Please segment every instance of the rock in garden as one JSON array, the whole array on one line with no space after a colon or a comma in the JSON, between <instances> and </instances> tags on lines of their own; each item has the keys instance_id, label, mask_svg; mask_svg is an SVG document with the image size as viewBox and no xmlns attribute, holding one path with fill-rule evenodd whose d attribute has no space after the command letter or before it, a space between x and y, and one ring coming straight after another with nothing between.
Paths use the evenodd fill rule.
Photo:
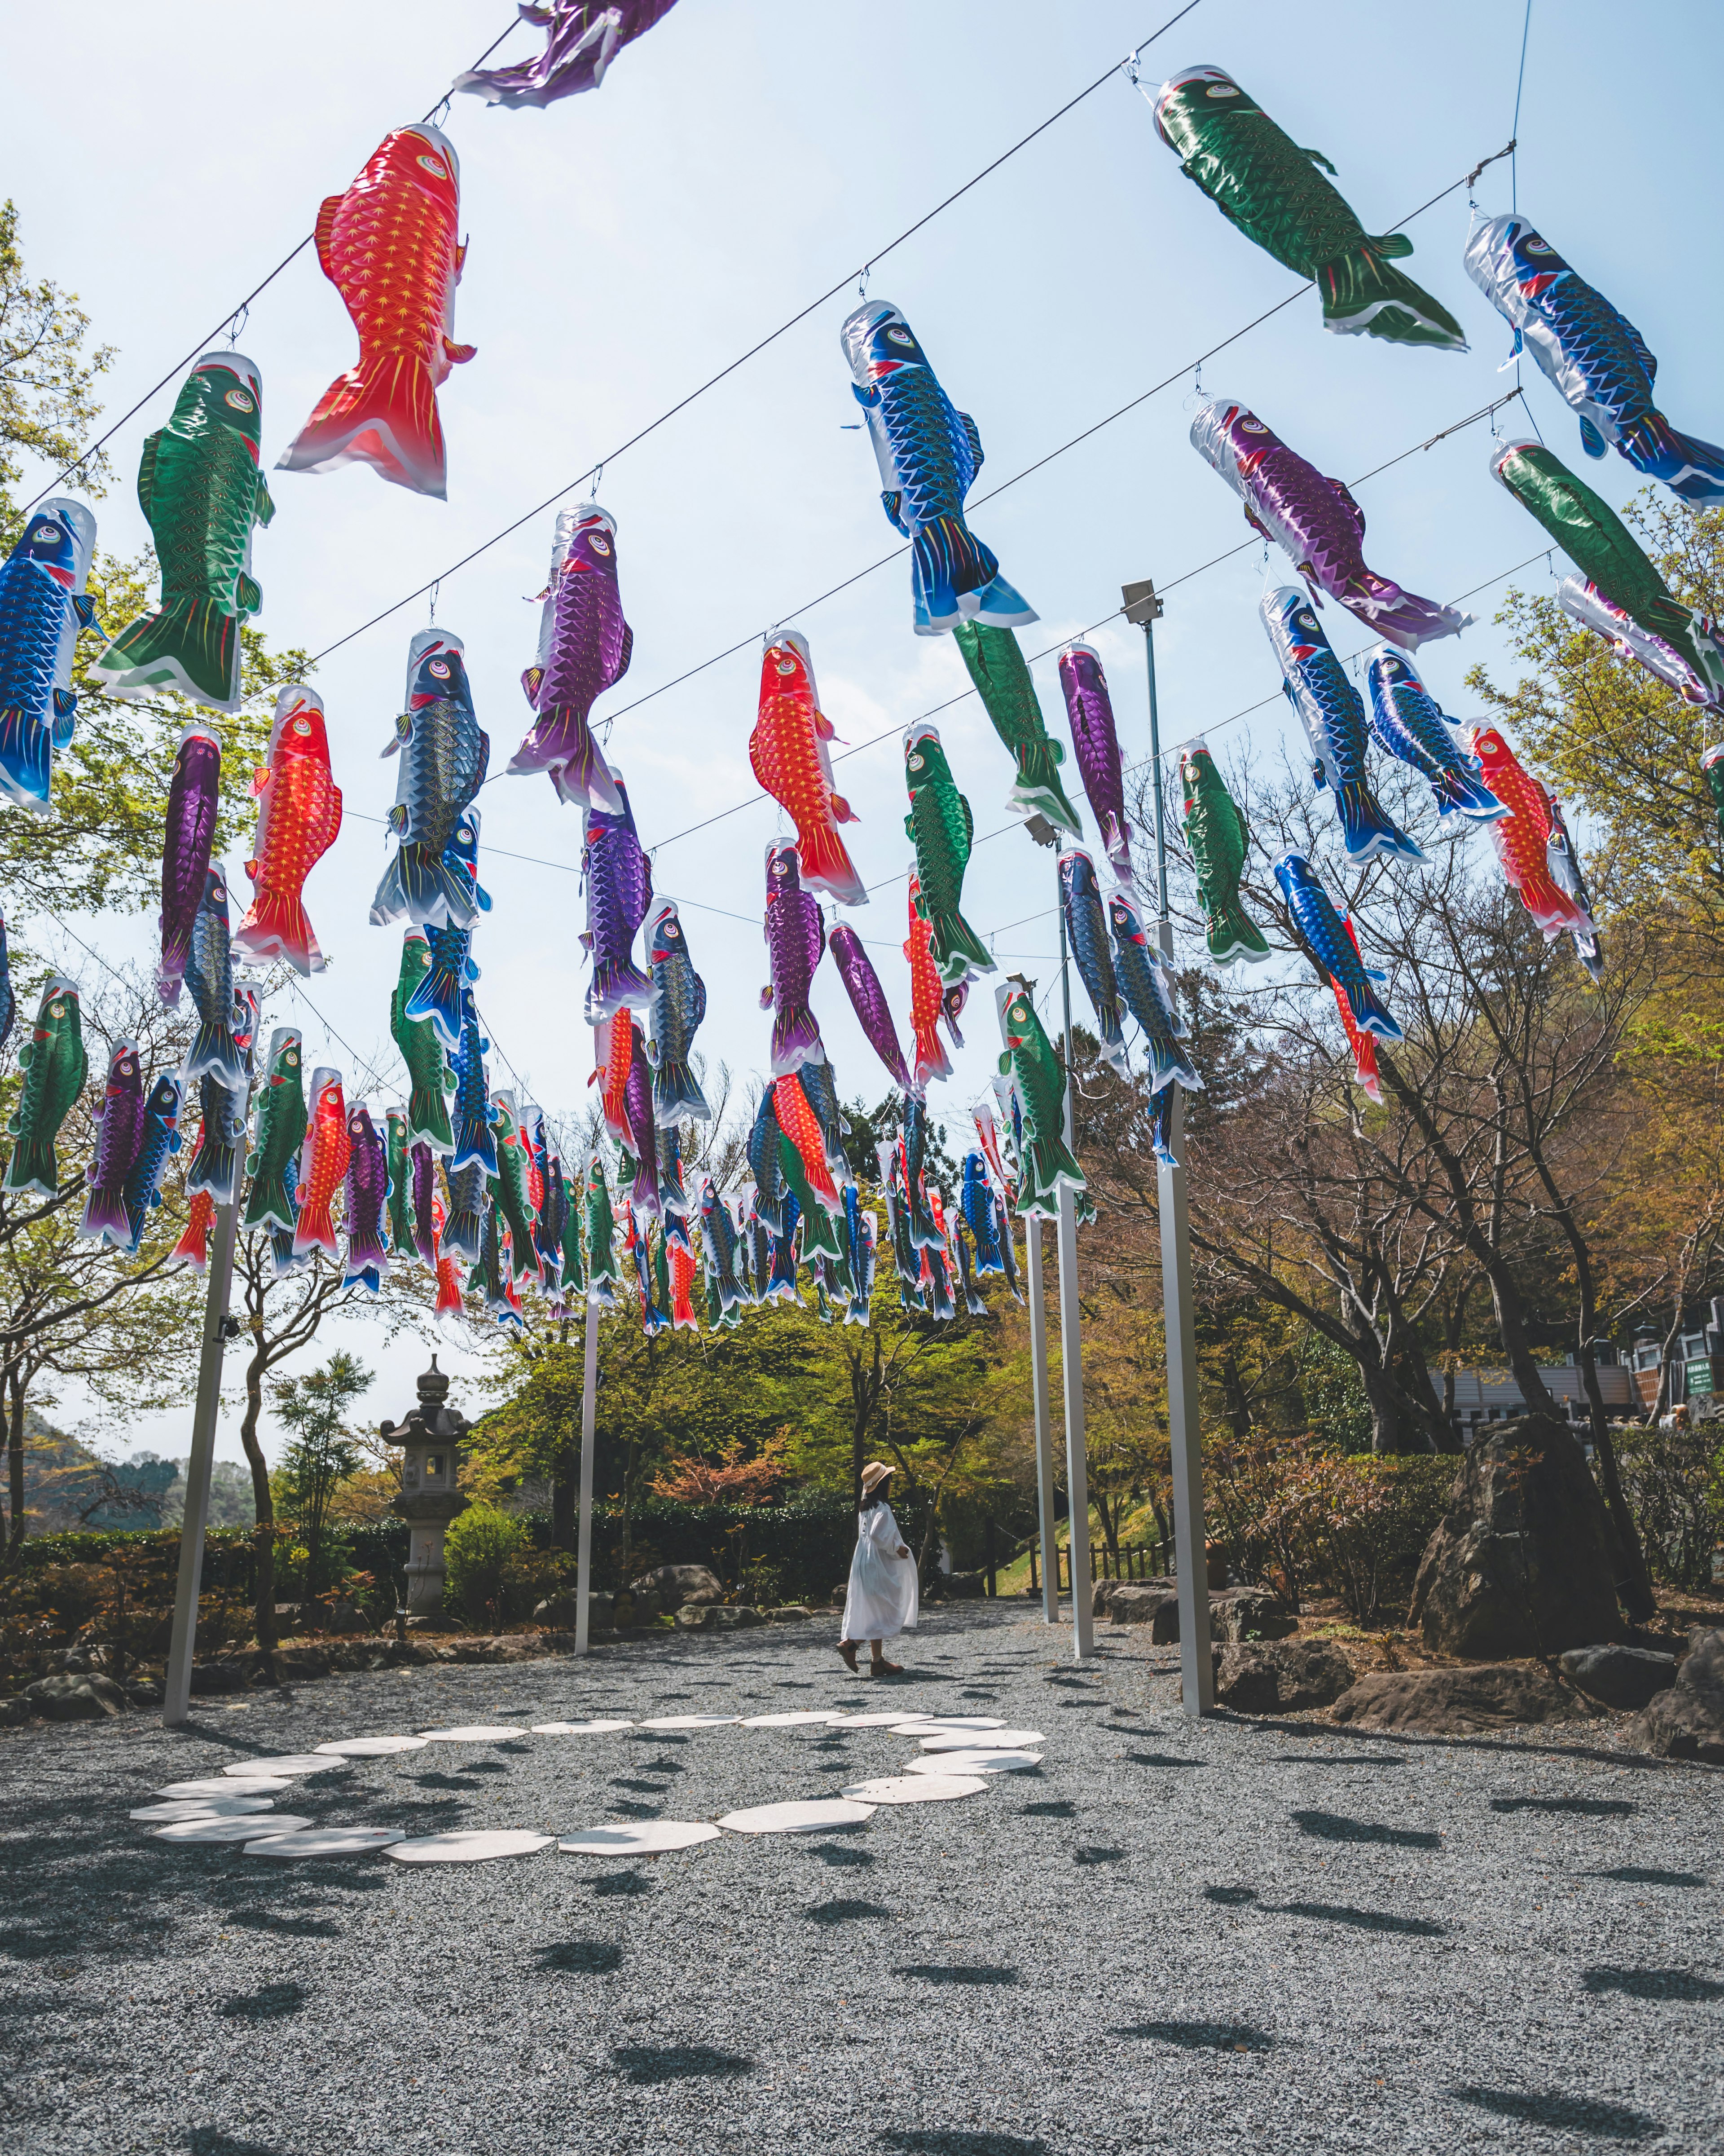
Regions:
<instances>
[{"instance_id":1,"label":"rock in garden","mask_svg":"<svg viewBox=\"0 0 1724 2156\"><path fill-rule=\"evenodd\" d=\"M1724 1630L1697 1633L1692 1650L1679 1667L1675 1684L1656 1695L1626 1731L1630 1741L1658 1755L1724 1764Z\"/></svg>"},{"instance_id":2,"label":"rock in garden","mask_svg":"<svg viewBox=\"0 0 1724 2156\"><path fill-rule=\"evenodd\" d=\"M1615 1589L1614 1542L1606 1512L1580 1445L1563 1424L1550 1417L1529 1416L1493 1427L1468 1453L1419 1568L1408 1619L1431 1651L1477 1658L1557 1655L1569 1648L1619 1640L1624 1630Z\"/></svg>"},{"instance_id":3,"label":"rock in garden","mask_svg":"<svg viewBox=\"0 0 1724 2156\"><path fill-rule=\"evenodd\" d=\"M577 1598L574 1590L567 1590L539 1603L533 1611L533 1621L544 1628L573 1630L577 1622ZM610 1629L615 1622L617 1597L608 1591L592 1590L588 1596L588 1627Z\"/></svg>"},{"instance_id":4,"label":"rock in garden","mask_svg":"<svg viewBox=\"0 0 1724 2156\"><path fill-rule=\"evenodd\" d=\"M197 1697L223 1695L244 1690L247 1682L247 1670L238 1662L216 1662L194 1665L190 1671L189 1689L191 1695Z\"/></svg>"},{"instance_id":5,"label":"rock in garden","mask_svg":"<svg viewBox=\"0 0 1724 2156\"><path fill-rule=\"evenodd\" d=\"M1288 1712L1329 1705L1347 1692L1354 1682L1354 1671L1344 1654L1330 1642L1296 1640L1269 1644L1229 1644L1214 1650L1217 1702L1239 1712Z\"/></svg>"},{"instance_id":6,"label":"rock in garden","mask_svg":"<svg viewBox=\"0 0 1724 2156\"><path fill-rule=\"evenodd\" d=\"M1171 1584L1142 1583L1139 1584L1113 1584L1105 1611L1116 1624L1149 1625L1151 1643L1162 1645L1178 1639L1178 1620L1177 1592Z\"/></svg>"},{"instance_id":7,"label":"rock in garden","mask_svg":"<svg viewBox=\"0 0 1724 2156\"><path fill-rule=\"evenodd\" d=\"M44 1719L59 1722L103 1719L123 1712L128 1702L120 1686L100 1673L80 1674L69 1672L44 1677L25 1688L23 1697L33 1712Z\"/></svg>"},{"instance_id":8,"label":"rock in garden","mask_svg":"<svg viewBox=\"0 0 1724 2156\"><path fill-rule=\"evenodd\" d=\"M1559 1656L1559 1666L1567 1677L1588 1697L1620 1712L1644 1709L1655 1695L1675 1682L1677 1666L1675 1656L1619 1644L1609 1644L1569 1650Z\"/></svg>"},{"instance_id":9,"label":"rock in garden","mask_svg":"<svg viewBox=\"0 0 1724 2156\"><path fill-rule=\"evenodd\" d=\"M687 1604L711 1604L722 1602L724 1590L720 1581L708 1568L696 1564L663 1565L642 1575L632 1586L638 1591L643 1587L658 1594L661 1610L674 1614Z\"/></svg>"},{"instance_id":10,"label":"rock in garden","mask_svg":"<svg viewBox=\"0 0 1724 2156\"><path fill-rule=\"evenodd\" d=\"M675 1622L678 1628L685 1630L725 1631L760 1625L764 1620L759 1610L749 1605L686 1604L677 1611Z\"/></svg>"},{"instance_id":11,"label":"rock in garden","mask_svg":"<svg viewBox=\"0 0 1724 2156\"><path fill-rule=\"evenodd\" d=\"M785 1604L762 1612L765 1620L770 1623L789 1623L807 1620L812 1617L813 1611L805 1605Z\"/></svg>"},{"instance_id":12,"label":"rock in garden","mask_svg":"<svg viewBox=\"0 0 1724 2156\"><path fill-rule=\"evenodd\" d=\"M943 1576L942 1585L945 1594L951 1599L983 1599L985 1595L985 1574L981 1572L954 1572Z\"/></svg>"},{"instance_id":13,"label":"rock in garden","mask_svg":"<svg viewBox=\"0 0 1724 2156\"><path fill-rule=\"evenodd\" d=\"M1521 1726L1585 1720L1594 1712L1539 1668L1499 1665L1479 1667L1375 1672L1362 1676L1335 1703L1334 1721L1364 1728L1404 1729L1437 1733L1474 1733Z\"/></svg>"},{"instance_id":14,"label":"rock in garden","mask_svg":"<svg viewBox=\"0 0 1724 2156\"><path fill-rule=\"evenodd\" d=\"M1241 1644L1255 1640L1275 1640L1286 1638L1296 1630L1297 1618L1273 1592L1260 1588L1239 1588L1211 1594L1209 1603L1210 1630L1213 1642Z\"/></svg>"},{"instance_id":15,"label":"rock in garden","mask_svg":"<svg viewBox=\"0 0 1724 2156\"><path fill-rule=\"evenodd\" d=\"M1092 1615L1097 1618L1111 1616L1113 1599L1120 1594L1143 1589L1172 1592L1177 1583L1170 1577L1157 1576L1139 1580L1104 1578L1094 1581L1092 1589Z\"/></svg>"}]
</instances>

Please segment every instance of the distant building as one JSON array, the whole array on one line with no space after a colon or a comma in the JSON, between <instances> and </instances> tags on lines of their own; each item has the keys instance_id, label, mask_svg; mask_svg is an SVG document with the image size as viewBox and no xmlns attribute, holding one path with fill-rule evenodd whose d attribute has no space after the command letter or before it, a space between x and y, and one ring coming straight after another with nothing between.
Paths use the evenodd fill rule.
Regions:
<instances>
[{"instance_id":1,"label":"distant building","mask_svg":"<svg viewBox=\"0 0 1724 2156\"><path fill-rule=\"evenodd\" d=\"M1453 1423L1464 1444L1471 1444L1480 1425L1512 1419L1525 1412L1523 1394L1507 1369L1463 1369L1454 1373ZM1614 1348L1603 1346L1598 1351L1598 1378L1606 1410L1618 1416L1638 1411L1634 1373L1617 1360ZM1589 1419L1584 1383L1578 1365L1542 1366L1543 1383L1573 1424L1583 1424Z\"/></svg>"}]
</instances>

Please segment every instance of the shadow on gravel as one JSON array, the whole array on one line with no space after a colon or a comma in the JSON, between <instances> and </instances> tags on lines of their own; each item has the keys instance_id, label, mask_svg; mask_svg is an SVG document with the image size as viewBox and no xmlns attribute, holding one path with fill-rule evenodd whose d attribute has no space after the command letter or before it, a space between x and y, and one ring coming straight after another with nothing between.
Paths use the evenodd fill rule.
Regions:
<instances>
[{"instance_id":1,"label":"shadow on gravel","mask_svg":"<svg viewBox=\"0 0 1724 2156\"><path fill-rule=\"evenodd\" d=\"M1376 1933L1425 1938L1446 1936L1449 1928L1434 1921L1403 1917L1342 1905L1299 1902L1289 1904L1263 1905L1265 1913L1283 1914L1336 1923Z\"/></svg>"},{"instance_id":2,"label":"shadow on gravel","mask_svg":"<svg viewBox=\"0 0 1724 2156\"><path fill-rule=\"evenodd\" d=\"M1471 2086L1455 2088L1449 2092L1458 2100L1502 2117L1566 2132L1618 2140L1639 2141L1663 2131L1660 2123L1644 2113L1598 2101L1552 2092L1536 2093Z\"/></svg>"},{"instance_id":3,"label":"shadow on gravel","mask_svg":"<svg viewBox=\"0 0 1724 2156\"><path fill-rule=\"evenodd\" d=\"M1358 1820L1320 1810L1294 1810L1290 1816L1306 1835L1323 1840L1355 1844L1376 1844L1427 1850L1441 1849L1441 1835L1435 1832L1397 1828Z\"/></svg>"},{"instance_id":4,"label":"shadow on gravel","mask_svg":"<svg viewBox=\"0 0 1724 2156\"><path fill-rule=\"evenodd\" d=\"M619 1799L613 1802L609 1807L611 1812L632 1820L654 1820L662 1816L663 1807L628 1800Z\"/></svg>"},{"instance_id":5,"label":"shadow on gravel","mask_svg":"<svg viewBox=\"0 0 1724 2156\"><path fill-rule=\"evenodd\" d=\"M1693 1873L1627 1866L1588 1873L1583 1876L1628 1883L1684 1888L1703 1888L1709 1883L1703 1876Z\"/></svg>"},{"instance_id":6,"label":"shadow on gravel","mask_svg":"<svg viewBox=\"0 0 1724 2156\"><path fill-rule=\"evenodd\" d=\"M676 2046L661 2047L629 2046L613 2048L611 2059L633 2084L652 2086L682 2078L740 2076L756 2071L756 2061L701 2046Z\"/></svg>"},{"instance_id":7,"label":"shadow on gravel","mask_svg":"<svg viewBox=\"0 0 1724 2156\"><path fill-rule=\"evenodd\" d=\"M325 1917L282 1916L267 1909L244 1907L228 1911L222 1919L223 1923L254 1931L294 1938L336 1938L342 1935L341 1927Z\"/></svg>"},{"instance_id":8,"label":"shadow on gravel","mask_svg":"<svg viewBox=\"0 0 1724 2156\"><path fill-rule=\"evenodd\" d=\"M1603 1966L1583 1970L1581 1979L1583 1989L1593 1995L1614 1993L1640 1999L1701 2002L1724 1998L1724 1984L1675 1969L1629 1969Z\"/></svg>"},{"instance_id":9,"label":"shadow on gravel","mask_svg":"<svg viewBox=\"0 0 1724 2156\"><path fill-rule=\"evenodd\" d=\"M918 1979L933 1984L966 1986L1015 1986L1020 1979L1016 1967L990 1965L906 1964L895 1968L892 1973L900 1978Z\"/></svg>"},{"instance_id":10,"label":"shadow on gravel","mask_svg":"<svg viewBox=\"0 0 1724 2156\"><path fill-rule=\"evenodd\" d=\"M1306 1753L1297 1760L1297 1763L1340 1766L1366 1766L1376 1768L1400 1767L1407 1763L1404 1759L1387 1756L1380 1757L1369 1754L1334 1754Z\"/></svg>"},{"instance_id":11,"label":"shadow on gravel","mask_svg":"<svg viewBox=\"0 0 1724 2156\"><path fill-rule=\"evenodd\" d=\"M1050 1800L1044 1802L1034 1803L1020 1807L1021 1815L1070 1819L1076 1815L1076 1806L1070 1800Z\"/></svg>"},{"instance_id":12,"label":"shadow on gravel","mask_svg":"<svg viewBox=\"0 0 1724 2156\"><path fill-rule=\"evenodd\" d=\"M633 1791L641 1794L663 1795L670 1786L667 1783L635 1779L617 1777L611 1779L608 1785L613 1788Z\"/></svg>"},{"instance_id":13,"label":"shadow on gravel","mask_svg":"<svg viewBox=\"0 0 1724 2156\"><path fill-rule=\"evenodd\" d=\"M1074 1851L1074 1863L1080 1867L1124 1861L1127 1852L1121 1848L1101 1846L1083 1846Z\"/></svg>"},{"instance_id":14,"label":"shadow on gravel","mask_svg":"<svg viewBox=\"0 0 1724 2156\"><path fill-rule=\"evenodd\" d=\"M223 2018L254 2021L277 2020L297 2013L306 2005L309 1995L304 1986L293 1981L264 1985L252 1994L238 1995L225 2001L217 2010Z\"/></svg>"},{"instance_id":15,"label":"shadow on gravel","mask_svg":"<svg viewBox=\"0 0 1724 2156\"><path fill-rule=\"evenodd\" d=\"M831 1926L850 1922L887 1917L890 1912L883 1907L867 1901L854 1899L834 1899L811 1907L805 1912L808 1921L820 1926Z\"/></svg>"},{"instance_id":16,"label":"shadow on gravel","mask_svg":"<svg viewBox=\"0 0 1724 2156\"><path fill-rule=\"evenodd\" d=\"M887 2151L901 2152L901 2156L1051 2156L1045 2142L962 2129L888 2131L880 2135L878 2145Z\"/></svg>"},{"instance_id":17,"label":"shadow on gravel","mask_svg":"<svg viewBox=\"0 0 1724 2156\"><path fill-rule=\"evenodd\" d=\"M1159 2020L1126 2025L1110 2031L1114 2035L1164 2041L1189 2049L1218 2049L1254 2053L1268 2052L1275 2041L1268 2034L1247 2025L1232 2025L1208 2021Z\"/></svg>"},{"instance_id":18,"label":"shadow on gravel","mask_svg":"<svg viewBox=\"0 0 1724 2156\"><path fill-rule=\"evenodd\" d=\"M287 2153L275 2146L234 2138L213 2127L192 2128L188 2143L189 2156L285 2156Z\"/></svg>"},{"instance_id":19,"label":"shadow on gravel","mask_svg":"<svg viewBox=\"0 0 1724 2156\"><path fill-rule=\"evenodd\" d=\"M620 1966L623 1957L621 1947L611 1942L570 1941L546 1945L538 1950L537 1965L541 1969L557 1973L598 1975L613 1973Z\"/></svg>"},{"instance_id":20,"label":"shadow on gravel","mask_svg":"<svg viewBox=\"0 0 1724 2156\"><path fill-rule=\"evenodd\" d=\"M1256 1902L1260 1898L1257 1890L1240 1886L1213 1885L1204 1887L1204 1897L1213 1902L1226 1907L1241 1906Z\"/></svg>"},{"instance_id":21,"label":"shadow on gravel","mask_svg":"<svg viewBox=\"0 0 1724 2156\"><path fill-rule=\"evenodd\" d=\"M406 1778L419 1789L437 1789L472 1794L475 1785L464 1775L451 1775L440 1772Z\"/></svg>"},{"instance_id":22,"label":"shadow on gravel","mask_svg":"<svg viewBox=\"0 0 1724 2156\"><path fill-rule=\"evenodd\" d=\"M1206 1765L1205 1762L1164 1754L1130 1753L1124 1755L1130 1763L1164 1768L1200 1768Z\"/></svg>"},{"instance_id":23,"label":"shadow on gravel","mask_svg":"<svg viewBox=\"0 0 1724 2156\"><path fill-rule=\"evenodd\" d=\"M1621 1799L1578 1798L1547 1798L1527 1796L1491 1799L1490 1809L1496 1813L1511 1814L1527 1811L1547 1814L1568 1814L1591 1816L1620 1817L1634 1814L1639 1808L1630 1801Z\"/></svg>"},{"instance_id":24,"label":"shadow on gravel","mask_svg":"<svg viewBox=\"0 0 1724 2156\"><path fill-rule=\"evenodd\" d=\"M602 1897L631 1897L649 1895L653 1892L650 1883L636 1870L625 1870L604 1875L593 1882L593 1893Z\"/></svg>"},{"instance_id":25,"label":"shadow on gravel","mask_svg":"<svg viewBox=\"0 0 1724 2156\"><path fill-rule=\"evenodd\" d=\"M867 1867L876 1861L873 1854L865 1850L841 1844L823 1843L810 1845L807 1853L818 1857L829 1867Z\"/></svg>"}]
</instances>

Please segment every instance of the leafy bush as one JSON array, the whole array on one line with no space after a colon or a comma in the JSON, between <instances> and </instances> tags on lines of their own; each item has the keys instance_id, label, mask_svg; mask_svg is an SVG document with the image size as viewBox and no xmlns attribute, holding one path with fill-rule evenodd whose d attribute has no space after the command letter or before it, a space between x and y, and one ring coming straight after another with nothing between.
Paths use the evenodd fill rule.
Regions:
<instances>
[{"instance_id":1,"label":"leafy bush","mask_svg":"<svg viewBox=\"0 0 1724 2156\"><path fill-rule=\"evenodd\" d=\"M470 1506L450 1523L445 1542L446 1588L473 1618L498 1620L502 1614L505 1575L512 1562L528 1551L532 1538L525 1521L487 1507Z\"/></svg>"},{"instance_id":2,"label":"leafy bush","mask_svg":"<svg viewBox=\"0 0 1724 2156\"><path fill-rule=\"evenodd\" d=\"M1621 1480L1653 1573L1668 1584L1682 1588L1703 1587L1711 1582L1712 1550L1724 1533L1724 1448L1719 1447L1716 1422L1675 1429L1631 1426L1614 1432Z\"/></svg>"},{"instance_id":3,"label":"leafy bush","mask_svg":"<svg viewBox=\"0 0 1724 2156\"><path fill-rule=\"evenodd\" d=\"M1308 1438L1256 1440L1216 1446L1208 1464L1206 1503L1212 1533L1224 1544L1236 1571L1269 1576L1291 1600L1321 1585L1339 1596L1358 1622L1371 1623L1407 1599L1422 1553L1443 1513L1457 1467L1454 1456L1345 1455Z\"/></svg>"}]
</instances>

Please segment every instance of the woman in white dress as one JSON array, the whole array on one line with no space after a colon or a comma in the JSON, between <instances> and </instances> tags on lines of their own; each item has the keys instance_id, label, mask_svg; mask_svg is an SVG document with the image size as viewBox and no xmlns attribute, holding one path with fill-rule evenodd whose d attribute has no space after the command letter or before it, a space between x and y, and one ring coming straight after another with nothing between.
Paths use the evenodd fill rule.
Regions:
<instances>
[{"instance_id":1,"label":"woman in white dress","mask_svg":"<svg viewBox=\"0 0 1724 2156\"><path fill-rule=\"evenodd\" d=\"M857 1647L865 1640L870 1650L870 1675L901 1674L901 1666L884 1660L883 1642L916 1626L919 1606L917 1567L901 1537L887 1500L892 1470L890 1464L875 1461L864 1467L857 1547L853 1558L838 1650L852 1671L859 1670Z\"/></svg>"}]
</instances>

